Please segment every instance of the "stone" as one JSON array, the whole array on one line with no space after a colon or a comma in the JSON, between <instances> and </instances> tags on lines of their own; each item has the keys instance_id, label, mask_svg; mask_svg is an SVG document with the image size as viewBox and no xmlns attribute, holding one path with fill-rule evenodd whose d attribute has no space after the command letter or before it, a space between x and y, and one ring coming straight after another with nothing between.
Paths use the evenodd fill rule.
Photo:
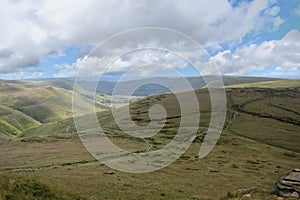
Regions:
<instances>
[{"instance_id":1,"label":"stone","mask_svg":"<svg viewBox=\"0 0 300 200\"><path fill-rule=\"evenodd\" d=\"M242 199L246 199L251 198L251 194L246 194L242 196Z\"/></svg>"},{"instance_id":2,"label":"stone","mask_svg":"<svg viewBox=\"0 0 300 200\"><path fill-rule=\"evenodd\" d=\"M289 197L300 198L300 169L295 169L290 172L286 174L281 176L276 182L274 191L271 193L278 196L285 197Z\"/></svg>"},{"instance_id":3,"label":"stone","mask_svg":"<svg viewBox=\"0 0 300 200\"><path fill-rule=\"evenodd\" d=\"M116 174L112 171L105 171L107 172L103 172L103 174L106 174L111 175Z\"/></svg>"}]
</instances>

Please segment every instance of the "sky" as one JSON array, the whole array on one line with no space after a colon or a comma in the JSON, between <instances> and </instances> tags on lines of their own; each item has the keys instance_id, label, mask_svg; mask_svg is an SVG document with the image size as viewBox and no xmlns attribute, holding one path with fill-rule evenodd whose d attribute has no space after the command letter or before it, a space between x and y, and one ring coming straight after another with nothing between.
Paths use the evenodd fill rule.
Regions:
<instances>
[{"instance_id":1,"label":"sky","mask_svg":"<svg viewBox=\"0 0 300 200\"><path fill-rule=\"evenodd\" d=\"M132 49L147 45L157 47L164 42L165 37L145 39L134 39L135 45L129 47L121 42L107 47L106 51L97 54L98 58L94 59L87 56L97 45L112 36L121 32L133 29L147 27L159 27L174 30L184 34L198 42L209 54L209 63L213 63L222 75L255 76L290 78L300 78L300 0L212 0L208 1L190 0L149 0L145 1L137 0L112 0L108 1L90 0L83 1L75 0L51 0L46 1L22 0L0 0L0 30L0 79L56 78L65 77L74 77L78 71L85 65L92 65L90 72L94 75L95 66L101 66L97 71L102 70L103 60L116 54L122 49ZM194 73L190 66L170 53L162 51L141 50L119 58L113 65L113 69L108 74L117 76L145 62L149 66L139 69L138 75L142 77L151 74L156 74L155 70L161 70L161 67L152 65L159 62L163 65L168 65L188 76L193 76ZM195 49L185 49L180 53L197 59L199 54ZM180 42L174 40L169 42L166 48L184 48ZM216 73L207 67L202 68L204 74L211 74ZM159 74L168 73L159 71Z\"/></svg>"}]
</instances>

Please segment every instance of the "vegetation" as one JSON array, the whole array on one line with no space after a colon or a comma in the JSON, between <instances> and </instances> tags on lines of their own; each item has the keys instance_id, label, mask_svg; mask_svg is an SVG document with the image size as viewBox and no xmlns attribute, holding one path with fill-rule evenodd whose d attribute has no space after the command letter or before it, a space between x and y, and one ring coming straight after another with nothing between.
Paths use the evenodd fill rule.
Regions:
<instances>
[{"instance_id":1,"label":"vegetation","mask_svg":"<svg viewBox=\"0 0 300 200\"><path fill-rule=\"evenodd\" d=\"M300 81L300 80L265 80L267 81L255 82L246 83L238 84L228 84L227 88L250 88L248 87L257 88L286 88L299 87Z\"/></svg>"},{"instance_id":2,"label":"vegetation","mask_svg":"<svg viewBox=\"0 0 300 200\"><path fill-rule=\"evenodd\" d=\"M60 194L52 190L45 184L44 184L32 179L29 179L17 178L9 176L1 176L0 179L0 199L7 200L31 199L50 200L60 200L75 199L75 197Z\"/></svg>"},{"instance_id":3,"label":"vegetation","mask_svg":"<svg viewBox=\"0 0 300 200\"><path fill-rule=\"evenodd\" d=\"M27 184L26 180L36 180L51 191L47 194L71 194L80 199L253 199L278 199L271 192L278 177L292 169L299 167L300 145L299 127L300 115L300 108L298 104L300 96L300 85L270 88L258 87L232 87L227 89L228 108L226 122L222 135L212 152L205 159L199 159L198 154L204 135L199 135L194 141L186 153L179 159L166 168L151 173L141 174L130 174L113 170L97 161L86 151L77 135L73 119L67 119L51 122L24 130L18 137L10 140L0 139L0 176L9 181L3 181L2 185L8 185L19 177ZM145 127L149 122L148 108L157 103L164 106L167 112L166 124L160 132L151 138L143 140L132 137L122 132L115 122L110 111L103 111L98 113L99 122L107 135L114 143L122 148L132 152L143 152L155 150L160 148L172 140L180 123L181 115L178 102L173 94L163 94L146 98L130 104L131 117L138 124ZM196 90L197 96L200 103L201 115L198 132L204 134L210 120L210 96L206 89ZM18 191L9 190L8 193L19 195ZM87 120L86 116L82 116L82 120ZM122 107L118 110L122 115ZM27 198L35 198L34 195Z\"/></svg>"},{"instance_id":4,"label":"vegetation","mask_svg":"<svg viewBox=\"0 0 300 200\"><path fill-rule=\"evenodd\" d=\"M138 85L142 85L141 87L137 88L133 95L134 96L154 96L152 95L171 93L171 89L176 89L176 85L178 85L183 79L177 78L153 77L155 78L149 78L146 80L141 80L137 79L137 80L124 81L117 86L121 88L116 92L114 89L116 84L115 82L101 81L97 83L90 81L83 81L79 83L84 89L90 90L92 84L93 85L98 84L97 90L96 90L98 94L105 94L112 95L114 91L119 95L128 95L129 91L134 88ZM250 83L259 82L272 81L279 80L274 78L254 77L226 76L222 77L225 86L232 85ZM214 76L207 76L203 77L187 77L186 79L190 84L193 89L199 89L205 87L209 83L219 79ZM169 88L163 86L155 83L163 83L169 87ZM149 82L150 84L143 85L144 82Z\"/></svg>"},{"instance_id":5,"label":"vegetation","mask_svg":"<svg viewBox=\"0 0 300 200\"><path fill-rule=\"evenodd\" d=\"M231 107L230 114L235 116L235 121L229 128L230 131L241 136L257 140L264 143L298 152L300 152L300 135L298 134L300 131L300 107L298 103L299 101L300 87L288 89L287 88L267 89L256 88L242 89L230 89L226 92L230 98Z\"/></svg>"},{"instance_id":6,"label":"vegetation","mask_svg":"<svg viewBox=\"0 0 300 200\"><path fill-rule=\"evenodd\" d=\"M35 126L40 125L40 123L32 118L18 111L2 105L0 105L0 133L1 133L8 136L17 136L27 129Z\"/></svg>"},{"instance_id":7,"label":"vegetation","mask_svg":"<svg viewBox=\"0 0 300 200\"><path fill-rule=\"evenodd\" d=\"M38 81L34 82L12 81L0 81L0 135L18 136L27 129L35 127L41 124L58 121L72 117L72 92L73 86L71 82L65 81ZM96 95L96 106L98 111L108 109L110 108L102 103L103 99L100 95ZM88 103L93 96L90 92L84 90L85 97L82 100L82 104Z\"/></svg>"}]
</instances>

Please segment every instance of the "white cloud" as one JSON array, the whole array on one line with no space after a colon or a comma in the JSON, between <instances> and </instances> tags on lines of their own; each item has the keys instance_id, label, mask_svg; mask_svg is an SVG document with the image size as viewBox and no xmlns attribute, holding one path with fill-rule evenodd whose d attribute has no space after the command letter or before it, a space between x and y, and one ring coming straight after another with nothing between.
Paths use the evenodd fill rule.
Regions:
<instances>
[{"instance_id":1,"label":"white cloud","mask_svg":"<svg viewBox=\"0 0 300 200\"><path fill-rule=\"evenodd\" d=\"M259 45L255 44L239 48L234 52L227 50L219 53L210 59L215 63L223 74L230 74L235 75L248 74L252 72L261 72L271 67L276 67L276 73L286 74L293 73L293 77L294 76L300 77L300 32L296 30L291 30L282 40L277 40L267 41L260 44Z\"/></svg>"},{"instance_id":2,"label":"white cloud","mask_svg":"<svg viewBox=\"0 0 300 200\"><path fill-rule=\"evenodd\" d=\"M54 65L55 68L59 69L59 72L54 74L53 76L54 78L69 77L76 77L76 76L78 72L82 67L82 64L85 58L81 59L77 59L76 63L70 64L65 63L59 64Z\"/></svg>"},{"instance_id":3,"label":"white cloud","mask_svg":"<svg viewBox=\"0 0 300 200\"><path fill-rule=\"evenodd\" d=\"M187 66L188 64L186 61L171 52L169 52L162 50L142 49L140 50L127 53L129 54L124 54L120 57L115 59L111 59L111 55L101 56L92 56L86 57L82 59L78 59L75 63L71 64L66 64L56 65L55 67L59 69L59 73L55 74L54 73L54 77L75 77L79 71L81 77L99 76L103 74L113 75L114 74L123 74L124 72L128 72L132 75L142 77L150 76L156 73L165 72L169 70L176 69L181 69ZM200 54L194 54L182 52L183 55L192 57ZM112 63L108 62L112 61Z\"/></svg>"},{"instance_id":4,"label":"white cloud","mask_svg":"<svg viewBox=\"0 0 300 200\"><path fill-rule=\"evenodd\" d=\"M273 5L274 0L255 0L233 8L226 0L199 1L169 0L162 1L158 0L149 1L131 0L117 1L119 0L105 1L90 0L82 1L65 0L39 1L30 0L26 1L0 1L0 11L1 15L0 22L1 29L0 42L0 73L9 73L30 66L35 66L42 60L46 59L50 56L60 55L67 47L72 46L84 47L88 45L95 45L106 38L121 31L127 30L133 28L148 26L156 26L174 29L182 32L196 39L201 43L205 45L217 48L222 43L238 42L248 33L258 33L266 28L272 31L276 30L283 21L277 16L279 8Z\"/></svg>"},{"instance_id":5,"label":"white cloud","mask_svg":"<svg viewBox=\"0 0 300 200\"><path fill-rule=\"evenodd\" d=\"M38 78L42 77L44 73L42 72L33 72L32 75L33 78Z\"/></svg>"},{"instance_id":6,"label":"white cloud","mask_svg":"<svg viewBox=\"0 0 300 200\"><path fill-rule=\"evenodd\" d=\"M231 75L246 75L255 72L262 72L270 68L277 67L276 70L268 75L276 76L283 75L296 77L300 77L300 32L296 30L291 30L284 38L280 40L265 41L260 44L253 44L239 48L234 52L227 50L221 52L210 58L210 63L203 64L199 64L202 75L209 75L219 73L212 67L214 62L218 66L220 74ZM165 65L172 69L182 69L188 66L189 64L171 52L161 50L143 49L123 54L131 49L125 47L120 49L108 48L104 48L106 51L96 49L91 56L84 59L80 59L75 63L70 65L66 64L59 66L61 72L55 75L56 77L71 76L75 76L74 70L80 70L86 76L98 76L103 73L110 74L119 74L135 69L138 73L133 75L143 77L150 76L159 72L167 72L161 66ZM193 60L195 65L203 52L194 48L179 40L178 42L159 41L153 41L146 44L154 47L162 45L165 42L169 45L167 49L182 50L177 53L188 60ZM109 69L106 68L106 63L113 62ZM142 47L141 39L136 45ZM119 58L115 58L115 55L123 55ZM106 47L112 47L117 44L113 44Z\"/></svg>"}]
</instances>

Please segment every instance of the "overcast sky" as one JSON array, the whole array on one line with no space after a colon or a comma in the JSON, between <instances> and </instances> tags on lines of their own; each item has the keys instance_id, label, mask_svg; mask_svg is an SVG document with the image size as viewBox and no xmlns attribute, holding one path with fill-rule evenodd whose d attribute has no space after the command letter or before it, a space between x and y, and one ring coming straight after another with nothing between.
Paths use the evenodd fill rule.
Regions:
<instances>
[{"instance_id":1,"label":"overcast sky","mask_svg":"<svg viewBox=\"0 0 300 200\"><path fill-rule=\"evenodd\" d=\"M70 0L27 1L17 0L10 1L0 0L0 25L1 29L0 40L0 79L44 78L57 77L68 77L73 76L83 62L86 54L98 44L111 36L130 29L146 27L159 27L171 29L181 32L194 39L206 49L210 56L209 62L214 63L222 74L229 75L243 75L277 77L300 78L300 0L213 0L208 1L192 0L93 0L78 1ZM142 51L125 58L119 59L114 65L116 73L129 69L144 62L150 65L157 53ZM165 60L162 64L169 64L175 68L182 70L186 65L174 58ZM193 75L191 71L185 70L186 75ZM171 57L162 51L165 57ZM184 52L184 55L189 55L189 52Z\"/></svg>"}]
</instances>

